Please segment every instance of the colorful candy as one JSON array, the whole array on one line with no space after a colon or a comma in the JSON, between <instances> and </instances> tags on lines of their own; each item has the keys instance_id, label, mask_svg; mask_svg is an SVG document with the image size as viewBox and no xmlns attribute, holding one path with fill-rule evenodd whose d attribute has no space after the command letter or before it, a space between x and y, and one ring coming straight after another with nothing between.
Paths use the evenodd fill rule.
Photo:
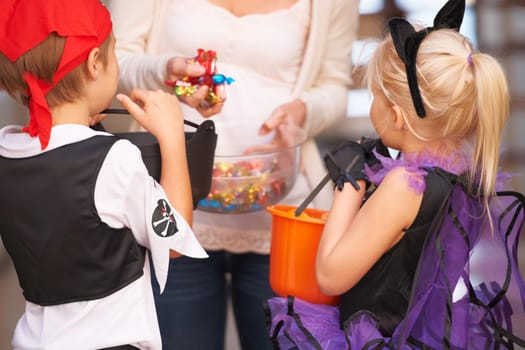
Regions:
<instances>
[{"instance_id":1,"label":"colorful candy","mask_svg":"<svg viewBox=\"0 0 525 350\"><path fill-rule=\"evenodd\" d=\"M231 162L217 160L214 165L211 190L207 197L200 201L198 207L205 211L220 213L237 213L257 211L263 209L268 205L278 202L292 186L295 178L295 171L293 167L284 169L280 167L276 157L271 159Z\"/></svg>"},{"instance_id":2,"label":"colorful candy","mask_svg":"<svg viewBox=\"0 0 525 350\"><path fill-rule=\"evenodd\" d=\"M205 100L211 105L222 102L226 99L225 85L233 83L235 79L217 73L216 62L217 61L216 52L211 50L204 50L199 48L195 57L188 59L188 63L195 64L199 64L205 68L205 74L198 77L192 77L186 76L181 79L174 82L166 81L165 84L174 88L174 93L178 96L190 96L196 92L200 86L205 85L209 87L208 93Z\"/></svg>"}]
</instances>

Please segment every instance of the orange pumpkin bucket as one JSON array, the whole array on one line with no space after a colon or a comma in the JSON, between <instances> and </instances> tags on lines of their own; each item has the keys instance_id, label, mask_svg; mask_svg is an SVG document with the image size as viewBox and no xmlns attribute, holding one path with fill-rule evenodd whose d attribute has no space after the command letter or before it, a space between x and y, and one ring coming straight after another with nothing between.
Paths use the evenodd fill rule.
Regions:
<instances>
[{"instance_id":1,"label":"orange pumpkin bucket","mask_svg":"<svg viewBox=\"0 0 525 350\"><path fill-rule=\"evenodd\" d=\"M294 216L296 207L281 205L273 205L265 208L272 216L272 235L270 257L270 284L274 292L283 297L292 295L312 303L338 305L338 297L328 296L321 293L315 277L315 261L319 242L325 222L326 211L307 208L298 216Z\"/></svg>"}]
</instances>

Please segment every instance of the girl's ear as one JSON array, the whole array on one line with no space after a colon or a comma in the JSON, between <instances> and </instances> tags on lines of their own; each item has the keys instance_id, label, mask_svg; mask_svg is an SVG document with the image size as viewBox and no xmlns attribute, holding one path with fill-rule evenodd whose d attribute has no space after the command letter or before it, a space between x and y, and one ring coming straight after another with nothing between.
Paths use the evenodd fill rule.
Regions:
<instances>
[{"instance_id":1,"label":"girl's ear","mask_svg":"<svg viewBox=\"0 0 525 350\"><path fill-rule=\"evenodd\" d=\"M393 105L391 108L391 117L395 128L399 130L401 130L405 128L405 124L404 111L397 105Z\"/></svg>"},{"instance_id":2,"label":"girl's ear","mask_svg":"<svg viewBox=\"0 0 525 350\"><path fill-rule=\"evenodd\" d=\"M86 61L88 76L90 78L94 80L98 79L99 71L101 68L100 61L99 63L100 50L97 46L89 52L88 57Z\"/></svg>"}]
</instances>

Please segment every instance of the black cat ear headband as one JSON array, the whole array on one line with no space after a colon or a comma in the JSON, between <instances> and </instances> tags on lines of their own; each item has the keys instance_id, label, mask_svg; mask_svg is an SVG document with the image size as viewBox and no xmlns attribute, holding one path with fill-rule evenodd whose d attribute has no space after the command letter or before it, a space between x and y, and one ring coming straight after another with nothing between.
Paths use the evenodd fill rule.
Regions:
<instances>
[{"instance_id":1,"label":"black cat ear headband","mask_svg":"<svg viewBox=\"0 0 525 350\"><path fill-rule=\"evenodd\" d=\"M452 29L459 31L463 18L465 10L465 0L449 0L439 11L434 20L433 27L428 27L417 32L409 22L402 18L391 18L388 23L389 28L397 54L405 64L408 83L412 99L418 116L422 119L426 115L418 85L416 71L416 58L418 49L422 41L430 32L441 29Z\"/></svg>"}]
</instances>

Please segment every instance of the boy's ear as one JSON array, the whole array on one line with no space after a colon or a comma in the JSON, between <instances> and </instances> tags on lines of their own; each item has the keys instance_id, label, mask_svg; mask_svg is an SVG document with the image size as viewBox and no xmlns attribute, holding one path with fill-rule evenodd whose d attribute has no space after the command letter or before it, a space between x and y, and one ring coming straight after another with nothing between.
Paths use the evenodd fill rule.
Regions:
<instances>
[{"instance_id":1,"label":"boy's ear","mask_svg":"<svg viewBox=\"0 0 525 350\"><path fill-rule=\"evenodd\" d=\"M405 128L405 124L404 111L397 105L392 105L391 110L391 115L394 125L396 129L401 130Z\"/></svg>"},{"instance_id":2,"label":"boy's ear","mask_svg":"<svg viewBox=\"0 0 525 350\"><path fill-rule=\"evenodd\" d=\"M86 61L87 69L89 78L96 80L98 77L101 66L99 58L100 54L100 50L97 46L89 52L88 57Z\"/></svg>"}]
</instances>

